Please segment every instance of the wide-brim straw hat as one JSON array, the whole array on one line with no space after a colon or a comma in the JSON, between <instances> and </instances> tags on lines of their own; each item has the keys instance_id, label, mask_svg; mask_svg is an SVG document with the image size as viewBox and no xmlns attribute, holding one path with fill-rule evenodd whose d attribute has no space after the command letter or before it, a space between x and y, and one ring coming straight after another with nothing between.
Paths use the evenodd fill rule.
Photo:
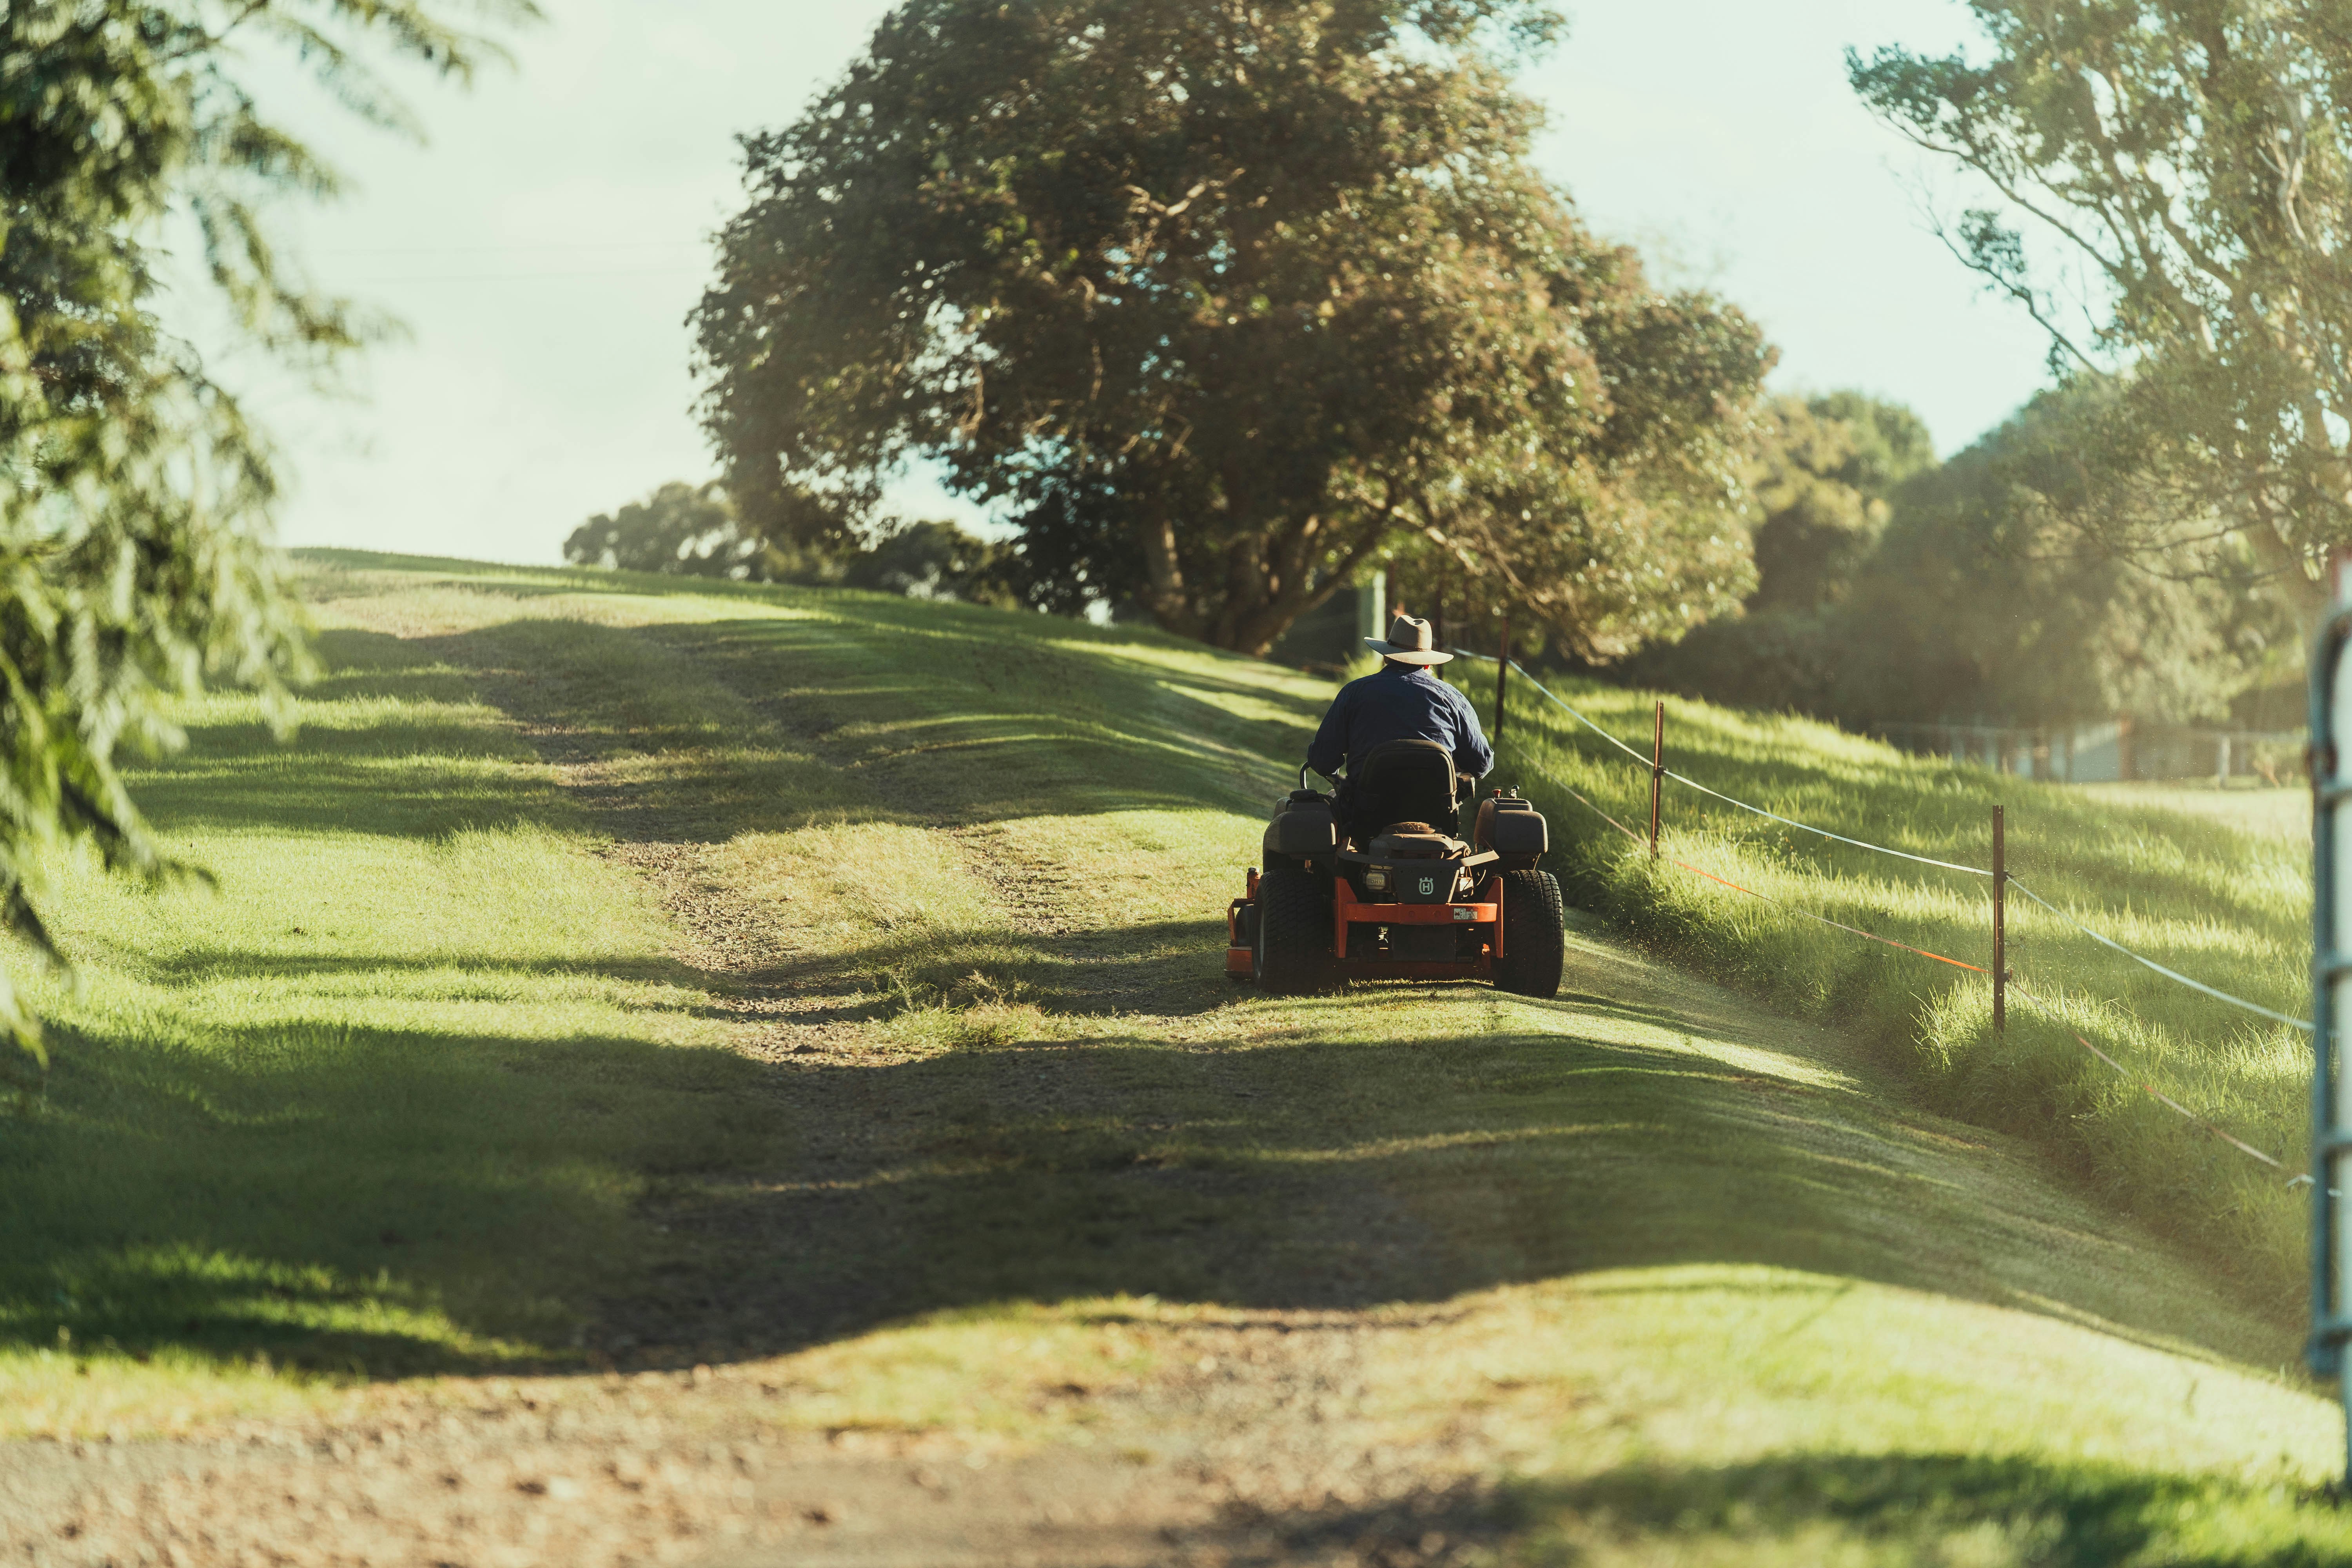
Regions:
<instances>
[{"instance_id":1,"label":"wide-brim straw hat","mask_svg":"<svg viewBox=\"0 0 2352 1568\"><path fill-rule=\"evenodd\" d=\"M1386 639L1369 637L1363 639L1368 647L1388 658L1405 663L1427 666L1448 662L1454 655L1434 647L1433 629L1429 621L1400 614L1394 620Z\"/></svg>"}]
</instances>

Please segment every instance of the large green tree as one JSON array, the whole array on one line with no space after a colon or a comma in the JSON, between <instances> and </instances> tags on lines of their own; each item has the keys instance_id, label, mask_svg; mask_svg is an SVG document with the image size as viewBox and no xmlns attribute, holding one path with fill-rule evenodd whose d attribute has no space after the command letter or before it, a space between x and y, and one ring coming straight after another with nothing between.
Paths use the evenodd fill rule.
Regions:
<instances>
[{"instance_id":1,"label":"large green tree","mask_svg":"<svg viewBox=\"0 0 2352 1568\"><path fill-rule=\"evenodd\" d=\"M1861 636L1842 612L1857 582L1868 573L1888 525L1895 495L1907 480L1936 467L1933 445L1924 423L1909 407L1842 389L1822 395L1775 396L1759 412L1748 484L1761 516L1753 538L1758 584L1739 616L1718 617L1683 638L1654 640L1619 668L1628 679L1757 706L1833 712L1850 656L1878 640L1864 627Z\"/></svg>"},{"instance_id":2,"label":"large green tree","mask_svg":"<svg viewBox=\"0 0 2352 1568\"><path fill-rule=\"evenodd\" d=\"M37 907L41 855L61 840L89 840L113 868L152 878L173 872L141 820L116 767L120 749L173 744L168 702L214 677L275 688L299 658L299 623L264 534L276 484L268 447L193 349L166 331L156 316L159 234L187 234L197 278L209 279L247 342L317 367L363 335L353 309L303 284L272 242L268 213L273 196L331 195L336 177L292 132L266 118L242 74L272 53L307 68L363 117L395 128L409 124L397 97L369 59L403 55L438 73L464 75L486 50L470 25L530 15L525 0L432 5L421 0L37 0L0 6L0 921L37 951L56 956ZM38 1058L38 1026L0 978L0 1026Z\"/></svg>"},{"instance_id":3,"label":"large green tree","mask_svg":"<svg viewBox=\"0 0 2352 1568\"><path fill-rule=\"evenodd\" d=\"M2352 540L2352 26L2329 0L1969 0L1990 49L1934 58L1890 48L1848 61L1853 82L1870 107L1919 144L1973 173L2000 202L1968 211L1950 226L1957 254L2050 329L2055 359L2079 377L2112 384L2081 441L2105 440L2129 459L2092 461L2084 471L2118 488L2087 492L2071 521L2115 551L2170 571L2224 569L2243 552L2306 605L2315 602L2324 550ZM2081 288L2060 288L2070 270L2084 275Z\"/></svg>"},{"instance_id":4,"label":"large green tree","mask_svg":"<svg viewBox=\"0 0 2352 1568\"><path fill-rule=\"evenodd\" d=\"M1736 601L1749 584L1739 469L1747 410L1769 356L1751 324L1706 297L1653 289L1630 252L1597 242L1526 160L1538 113L1507 82L1513 59L1553 36L1557 16L1531 0L911 0L884 20L866 54L793 125L745 139L749 203L723 232L719 278L695 314L707 424L749 518L783 536L855 532L870 520L887 476L910 458L939 461L958 491L1003 505L1018 522L1031 602L1065 609L1089 599L1137 604L1167 627L1234 649L1262 651L1299 615L1407 538L1448 552L1595 652L1675 629Z\"/></svg>"}]
</instances>

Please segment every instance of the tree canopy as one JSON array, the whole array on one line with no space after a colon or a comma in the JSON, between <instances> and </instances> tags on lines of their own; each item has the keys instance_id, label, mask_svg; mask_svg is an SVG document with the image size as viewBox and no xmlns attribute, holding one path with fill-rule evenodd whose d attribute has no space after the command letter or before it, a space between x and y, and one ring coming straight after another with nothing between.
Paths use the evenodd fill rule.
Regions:
<instances>
[{"instance_id":1,"label":"tree canopy","mask_svg":"<svg viewBox=\"0 0 2352 1568\"><path fill-rule=\"evenodd\" d=\"M2078 437L2120 394L2111 385L2083 384L2045 392L1946 464L1933 462L1923 429L1909 411L1847 393L1773 408L1780 446L1766 454L1762 495L1801 497L1801 508L1776 506L1758 537L1766 582L1746 616L1711 622L1677 645L1646 649L1621 668L1626 678L1749 706L1798 710L1849 724L1979 720L2015 725L2073 723L2129 713L2155 721L2210 720L2294 664L2299 637L2286 598L2211 573L2158 573L2121 557L2074 524L2105 479L2086 474ZM1798 517L1846 550L1835 574L1783 576L1770 546L1775 529Z\"/></svg>"},{"instance_id":2,"label":"tree canopy","mask_svg":"<svg viewBox=\"0 0 2352 1568\"><path fill-rule=\"evenodd\" d=\"M566 538L562 550L566 562L611 569L730 578L767 578L761 540L742 531L722 487L714 482L698 486L670 480L644 500L625 503L614 513L593 515Z\"/></svg>"},{"instance_id":3,"label":"tree canopy","mask_svg":"<svg viewBox=\"0 0 2352 1568\"><path fill-rule=\"evenodd\" d=\"M1004 506L1020 528L1025 597L1042 608L1131 601L1169 628L1231 648L1262 652L1295 617L1408 540L1448 552L1592 652L1672 632L1739 599L1750 584L1740 471L1747 411L1769 357L1752 324L1706 295L1659 293L1629 251L1597 241L1526 160L1538 112L1508 85L1508 66L1555 34L1555 14L1528 0L1279 0L1246 6L1180 0L912 0L885 19L864 56L793 124L744 139L748 203L722 233L719 277L695 313L706 422L748 520L773 537L845 536L869 524L887 477L911 458L938 461L957 491Z\"/></svg>"},{"instance_id":4,"label":"tree canopy","mask_svg":"<svg viewBox=\"0 0 2352 1568\"><path fill-rule=\"evenodd\" d=\"M1748 603L1750 609L1811 609L1842 599L1853 574L1874 550L1889 517L1888 497L1901 482L1936 464L1933 444L1924 423L1909 408L1846 390L1810 398L1787 396L1772 399L1764 411L1759 442L1759 472L1753 483L1762 519L1754 534L1759 586Z\"/></svg>"},{"instance_id":5,"label":"tree canopy","mask_svg":"<svg viewBox=\"0 0 2352 1568\"><path fill-rule=\"evenodd\" d=\"M769 540L745 527L726 488L715 481L698 486L670 480L644 500L625 503L614 513L594 515L566 539L563 557L575 564L639 572L866 589L921 598L953 598L1013 607L1019 597L1019 563L1005 547L945 521L892 521L866 542L797 544Z\"/></svg>"},{"instance_id":6,"label":"tree canopy","mask_svg":"<svg viewBox=\"0 0 2352 1568\"><path fill-rule=\"evenodd\" d=\"M1856 651L1843 672L1839 705L1857 717L1921 719L1984 715L2016 723L2072 723L2125 713L2177 722L2221 717L2239 692L2294 658L2300 635L2282 595L2247 592L2214 574L2150 573L2087 540L2070 524L2085 486L2075 437L2104 388L2082 385L2046 392L1939 469L1922 474L1897 494L1893 522L1856 587L1843 634Z\"/></svg>"},{"instance_id":7,"label":"tree canopy","mask_svg":"<svg viewBox=\"0 0 2352 1568\"><path fill-rule=\"evenodd\" d=\"M2325 547L2352 541L2352 37L2336 6L2232 0L2113 0L2098 5L1970 0L1991 47L1986 57L1918 55L1892 47L1848 60L1852 81L1870 107L1920 145L1973 172L2001 201L1964 213L1949 237L1958 255L2051 331L2053 362L2108 388L2075 443L2095 454L2083 477L2099 481L2066 520L2116 553L2165 569L2235 573L2242 555L2312 605ZM2033 266L2029 227L2086 273L2084 287L2060 289L2062 268Z\"/></svg>"},{"instance_id":8,"label":"tree canopy","mask_svg":"<svg viewBox=\"0 0 2352 1568\"><path fill-rule=\"evenodd\" d=\"M478 33L443 18L452 9L478 22L520 21L533 13L525 0L480 0L443 6L412 0L83 0L0 7L0 921L54 959L36 900L38 857L59 840L92 841L110 866L152 878L171 874L117 772L118 748L173 743L166 703L213 676L270 689L300 661L299 623L263 535L276 485L269 450L194 350L158 323L158 234L179 223L195 238L198 263L250 343L314 366L358 342L364 326L349 303L321 295L292 273L272 240L267 208L273 196L331 195L336 176L293 133L266 118L242 76L255 46L297 58L363 118L397 129L412 123L372 58L402 56L442 74L466 75L489 48ZM0 979L0 1026L38 1056L38 1026Z\"/></svg>"}]
</instances>

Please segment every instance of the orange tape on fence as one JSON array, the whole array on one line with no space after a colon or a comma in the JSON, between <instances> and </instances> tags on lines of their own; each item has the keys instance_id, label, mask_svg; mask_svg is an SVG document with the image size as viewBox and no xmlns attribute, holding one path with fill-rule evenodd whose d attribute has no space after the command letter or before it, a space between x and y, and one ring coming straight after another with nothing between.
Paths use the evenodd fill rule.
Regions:
<instances>
[{"instance_id":1,"label":"orange tape on fence","mask_svg":"<svg viewBox=\"0 0 2352 1568\"><path fill-rule=\"evenodd\" d=\"M1538 764L1533 764L1536 772L1601 817L1603 821L1638 846L1644 842L1641 836L1612 816L1589 798Z\"/></svg>"}]
</instances>

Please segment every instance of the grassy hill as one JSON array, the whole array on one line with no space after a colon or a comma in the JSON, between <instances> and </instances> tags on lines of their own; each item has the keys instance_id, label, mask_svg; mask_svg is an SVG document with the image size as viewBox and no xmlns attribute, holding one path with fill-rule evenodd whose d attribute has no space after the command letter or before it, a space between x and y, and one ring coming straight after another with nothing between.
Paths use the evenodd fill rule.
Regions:
<instances>
[{"instance_id":1,"label":"grassy hill","mask_svg":"<svg viewBox=\"0 0 2352 1568\"><path fill-rule=\"evenodd\" d=\"M328 673L285 746L233 695L190 712L191 748L141 779L142 798L220 889L136 893L77 863L54 866L52 904L80 984L42 984L58 1061L45 1104L0 1129L0 1427L13 1436L116 1437L164 1452L269 1426L332 1447L423 1403L457 1430L513 1402L572 1420L668 1421L682 1469L754 1436L838 1466L853 1437L938 1465L1061 1464L1144 1561L1164 1561L1179 1489L1233 1562L2352 1563L2352 1526L2305 1497L2337 1468L2341 1429L2292 1366L2299 1327L2267 1275L2220 1268L2201 1210L2186 1248L2109 1170L2037 1034L1977 1043L1968 986L1923 992L1599 850L1550 800L1561 870L1591 905L1556 1002L1462 987L1368 986L1343 997L1262 998L1222 976L1223 910L1329 685L1147 633L864 595L320 552L307 558ZM1927 847L1958 848L1988 790L2070 847L2036 879L2053 898L2131 889L2139 935L2203 932L2194 956L2260 954L2285 941L2294 891L2279 872L2200 927L2187 914L2242 851L2213 825L1953 773L1818 731L1678 708L1674 733L1695 774ZM1967 925L1966 900L1846 867L1819 888L1796 855L1675 813L1678 847L1919 937ZM602 1458L563 1494L568 1516L616 1518L647 1483ZM2029 925L2044 987L2121 985ZM1562 734L1528 729L1523 762L1612 788ZM270 1519L268 1491L176 1509ZM1863 786L1948 808L1887 819ZM1906 1066L1912 1037L1949 1044L1951 1065Z\"/></svg>"},{"instance_id":2,"label":"grassy hill","mask_svg":"<svg viewBox=\"0 0 2352 1568\"><path fill-rule=\"evenodd\" d=\"M1876 1040L1929 1104L2042 1142L2113 1205L2198 1246L2207 1269L2237 1278L2252 1296L2291 1314L2306 1292L2308 1202L2284 1181L2309 1163L2309 1036L2199 994L2104 947L2060 917L2012 890L2007 914L2011 990L2006 1032L1992 1029L1990 980L1808 920L1815 914L1982 967L1991 964L1990 881L1840 845L1667 783L1659 862L1601 822L1594 808L1647 825L1648 772L1534 692L1522 691L1517 731L1504 759L1570 834L1564 870L1583 900L1663 952L1804 1016ZM1906 754L1821 724L1668 700L1669 766L1715 790L1830 831L1963 866L1990 866L1992 807L2005 808L2011 872L2076 920L2190 976L2290 1016L2307 1016L2310 886L2307 793L2289 790L2224 794L2138 785L2063 788ZM1553 689L1606 730L1647 742L1654 699L1645 694L1565 684ZM2186 1123L2142 1088L2147 1082L2284 1166L2269 1167ZM2086 1039L2128 1067L2126 1079L2082 1048Z\"/></svg>"}]
</instances>

